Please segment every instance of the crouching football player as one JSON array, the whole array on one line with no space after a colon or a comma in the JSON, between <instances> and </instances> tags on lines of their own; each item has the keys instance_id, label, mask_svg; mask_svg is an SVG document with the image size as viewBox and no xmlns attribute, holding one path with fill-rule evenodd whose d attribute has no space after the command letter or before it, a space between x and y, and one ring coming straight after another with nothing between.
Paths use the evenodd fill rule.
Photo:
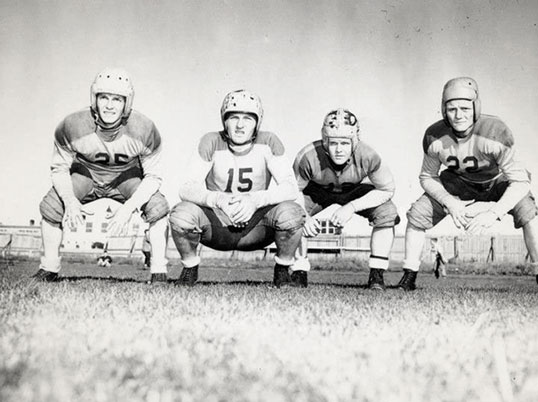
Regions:
<instances>
[{"instance_id":1,"label":"crouching football player","mask_svg":"<svg viewBox=\"0 0 538 402\"><path fill-rule=\"evenodd\" d=\"M530 192L530 177L523 164L516 157L513 137L509 128L497 117L481 114L481 104L477 84L473 78L459 77L448 81L443 88L441 108L443 119L433 124L426 130L423 140L424 157L419 181L425 192L411 207L407 214L408 224L406 229L404 271L399 287L405 290L414 290L425 238L425 231L433 227L449 214L457 228L463 228L472 235L490 227L507 213L512 214L516 228L523 228L524 239L536 274L538 274L538 222L536 218L538 211L534 198Z\"/></svg>"},{"instance_id":2,"label":"crouching football player","mask_svg":"<svg viewBox=\"0 0 538 402\"><path fill-rule=\"evenodd\" d=\"M303 196L307 216L303 231L305 238L318 236L321 228L320 223L312 216L333 204L341 205L330 217L330 221L335 227L343 228L354 214L367 218L372 228L371 243L371 254L369 260L370 273L368 284L369 289L385 290L383 275L389 264L389 256L394 238L394 227L400 220L395 206L391 200L394 193L394 183L392 174L387 166L370 146L359 140L359 124L355 115L346 109L338 109L328 113L324 120L321 132L323 138L307 145L298 154L294 163L294 171ZM292 281L297 282L302 286L307 287L307 275L310 265L306 257L306 241L303 241L297 262L292 268ZM362 183L367 177L371 183Z\"/></svg>"},{"instance_id":3,"label":"crouching football player","mask_svg":"<svg viewBox=\"0 0 538 402\"><path fill-rule=\"evenodd\" d=\"M257 95L244 90L228 93L221 105L221 118L224 128L221 132L210 132L201 138L196 155L192 157L189 165L190 179L180 187L181 202L171 210L170 223L173 238L182 260L184 268L177 283L191 286L197 281L200 258L195 251L200 243L216 250L236 250L249 251L263 248L274 242L277 248L274 269L273 282L276 288L289 281L288 270L300 241L305 215L301 206L294 202L299 194L291 166L284 157L284 147L276 135L270 132L260 130L263 114L261 102ZM273 179L274 185L268 186Z\"/></svg>"},{"instance_id":4,"label":"crouching football player","mask_svg":"<svg viewBox=\"0 0 538 402\"><path fill-rule=\"evenodd\" d=\"M106 69L97 75L90 89L91 107L69 115L60 123L55 132L51 172L53 187L45 196L40 205L40 210L43 219L41 224L44 252L39 269L34 278L46 281L56 280L61 267L59 252L65 223L72 228L83 224L85 213L84 204L102 198L110 198L123 204L109 217L108 235L120 235L127 226L133 213L140 210L145 221L149 223L153 256L151 268L151 281L166 281L167 263L165 256L169 206L165 198L158 190L161 184L161 137L153 122L146 117L132 109L134 91L131 79L125 71L118 69Z\"/></svg>"}]
</instances>

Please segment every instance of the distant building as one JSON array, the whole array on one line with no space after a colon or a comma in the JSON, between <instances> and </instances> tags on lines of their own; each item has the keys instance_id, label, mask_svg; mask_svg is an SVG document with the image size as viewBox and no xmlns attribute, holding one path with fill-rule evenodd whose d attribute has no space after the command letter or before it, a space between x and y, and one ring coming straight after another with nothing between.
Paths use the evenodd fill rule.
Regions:
<instances>
[{"instance_id":1,"label":"distant building","mask_svg":"<svg viewBox=\"0 0 538 402\"><path fill-rule=\"evenodd\" d=\"M134 248L138 238L142 236L147 226L139 215L134 214L130 222L127 232L124 236L109 239L106 234L108 223L106 216L121 205L115 201L106 199L86 205L92 214L86 216L84 224L74 229L65 226L61 251L68 252L90 252L102 249L108 245L108 249L112 252L116 249L129 250ZM34 222L30 221L30 225L26 226L20 225L0 225L0 248L8 246L14 251L26 249L39 253L42 247L41 232L40 225L36 226Z\"/></svg>"},{"instance_id":2,"label":"distant building","mask_svg":"<svg viewBox=\"0 0 538 402\"><path fill-rule=\"evenodd\" d=\"M105 248L108 241L108 249L112 251L116 248L132 248L127 243L135 242L138 236L142 236L147 226L138 214L133 214L127 232L124 236L109 239L107 236L108 220L105 218L121 205L115 201L107 199L95 201L92 209L93 215L86 215L85 224L74 229L65 228L62 246L62 251L77 251L82 252Z\"/></svg>"}]
</instances>

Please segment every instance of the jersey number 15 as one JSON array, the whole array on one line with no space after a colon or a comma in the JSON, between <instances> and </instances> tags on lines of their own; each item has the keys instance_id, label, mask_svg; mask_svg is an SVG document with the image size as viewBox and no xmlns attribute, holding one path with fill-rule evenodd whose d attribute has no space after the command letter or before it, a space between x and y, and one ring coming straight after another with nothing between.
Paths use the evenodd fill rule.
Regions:
<instances>
[{"instance_id":1,"label":"jersey number 15","mask_svg":"<svg viewBox=\"0 0 538 402\"><path fill-rule=\"evenodd\" d=\"M238 181L240 185L236 188L240 192L247 192L252 189L253 183L251 179L246 175L253 172L253 168L238 168ZM235 171L233 168L230 168L227 173L228 173L228 178L226 187L225 192L232 192L232 184L234 179Z\"/></svg>"}]
</instances>

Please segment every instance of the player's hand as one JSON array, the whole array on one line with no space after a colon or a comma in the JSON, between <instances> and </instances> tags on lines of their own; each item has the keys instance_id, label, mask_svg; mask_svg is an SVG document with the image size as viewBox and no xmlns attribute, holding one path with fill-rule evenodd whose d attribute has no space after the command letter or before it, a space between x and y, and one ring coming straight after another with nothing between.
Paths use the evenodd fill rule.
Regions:
<instances>
[{"instance_id":1,"label":"player's hand","mask_svg":"<svg viewBox=\"0 0 538 402\"><path fill-rule=\"evenodd\" d=\"M93 212L88 210L82 205L78 199L76 199L65 204L65 211L63 221L70 229L74 229L79 226L83 224L85 220L85 215L93 215Z\"/></svg>"},{"instance_id":2,"label":"player's hand","mask_svg":"<svg viewBox=\"0 0 538 402\"><path fill-rule=\"evenodd\" d=\"M134 211L128 206L122 205L114 211L108 214L105 218L109 220L107 231L108 236L117 236L123 234L127 229L131 218Z\"/></svg>"},{"instance_id":3,"label":"player's hand","mask_svg":"<svg viewBox=\"0 0 538 402\"><path fill-rule=\"evenodd\" d=\"M459 229L466 228L470 220L466 217L466 206L472 204L475 200L468 201L464 201L454 198L450 202L446 207L448 212L451 216L455 225Z\"/></svg>"},{"instance_id":4,"label":"player's hand","mask_svg":"<svg viewBox=\"0 0 538 402\"><path fill-rule=\"evenodd\" d=\"M303 235L306 237L314 237L318 235L321 231L321 226L320 222L316 219L310 216L306 218L303 228Z\"/></svg>"},{"instance_id":5,"label":"player's hand","mask_svg":"<svg viewBox=\"0 0 538 402\"><path fill-rule=\"evenodd\" d=\"M345 225L351 218L355 212L353 206L349 204L345 204L347 205L342 206L336 210L330 218L330 222L337 227L344 227Z\"/></svg>"},{"instance_id":6,"label":"player's hand","mask_svg":"<svg viewBox=\"0 0 538 402\"><path fill-rule=\"evenodd\" d=\"M483 202L480 201L472 203L465 208L465 214L467 218L471 219L475 217L481 213L484 212L491 210L492 206L496 204L495 202Z\"/></svg>"},{"instance_id":7,"label":"player's hand","mask_svg":"<svg viewBox=\"0 0 538 402\"><path fill-rule=\"evenodd\" d=\"M247 225L249 221L257 210L257 206L250 196L246 195L240 195L233 198L232 203L233 212L231 217L233 222L235 226L243 226Z\"/></svg>"},{"instance_id":8,"label":"player's hand","mask_svg":"<svg viewBox=\"0 0 538 402\"><path fill-rule=\"evenodd\" d=\"M216 203L217 208L223 211L230 220L231 224L235 226L232 216L237 213L240 207L237 202L237 198L228 193L223 193L218 196Z\"/></svg>"},{"instance_id":9,"label":"player's hand","mask_svg":"<svg viewBox=\"0 0 538 402\"><path fill-rule=\"evenodd\" d=\"M469 223L466 227L466 231L472 234L479 234L483 230L488 228L492 226L498 219L497 215L493 211L489 210L488 211L482 212L476 215Z\"/></svg>"}]
</instances>

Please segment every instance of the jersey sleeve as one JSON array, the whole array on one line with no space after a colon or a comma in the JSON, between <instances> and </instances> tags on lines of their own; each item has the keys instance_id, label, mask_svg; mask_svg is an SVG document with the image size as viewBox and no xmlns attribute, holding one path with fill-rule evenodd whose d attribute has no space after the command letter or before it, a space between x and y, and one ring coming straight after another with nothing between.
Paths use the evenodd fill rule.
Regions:
<instances>
[{"instance_id":1,"label":"jersey sleeve","mask_svg":"<svg viewBox=\"0 0 538 402\"><path fill-rule=\"evenodd\" d=\"M522 162L518 158L512 141L507 144L498 142L494 143L494 147L493 154L500 170L510 183L501 198L495 204L492 210L500 219L518 203L530 190L530 177Z\"/></svg>"},{"instance_id":2,"label":"jersey sleeve","mask_svg":"<svg viewBox=\"0 0 538 402\"><path fill-rule=\"evenodd\" d=\"M376 207L390 200L394 194L395 186L393 176L389 168L382 160L378 153L369 147L365 148L365 153L360 155L361 160L360 164L364 166L368 177L375 188L375 189L369 192L365 195L350 202L356 212L367 209Z\"/></svg>"},{"instance_id":3,"label":"jersey sleeve","mask_svg":"<svg viewBox=\"0 0 538 402\"><path fill-rule=\"evenodd\" d=\"M147 136L144 149L140 156L140 160L143 173L143 178L139 186L129 199L125 204L133 209L140 209L142 205L148 201L154 193L158 191L162 182L162 140L159 132L153 123Z\"/></svg>"},{"instance_id":4,"label":"jersey sleeve","mask_svg":"<svg viewBox=\"0 0 538 402\"><path fill-rule=\"evenodd\" d=\"M258 208L264 207L264 206L277 204L284 201L294 201L299 197L299 193L297 183L293 171L292 166L288 159L283 155L277 155L271 154L268 158L267 163L267 167L274 181L274 185L270 186L267 190L252 192L251 196Z\"/></svg>"},{"instance_id":5,"label":"jersey sleeve","mask_svg":"<svg viewBox=\"0 0 538 402\"><path fill-rule=\"evenodd\" d=\"M214 149L210 134L206 134L200 141L195 151L191 153L187 160L187 164L189 172L189 177L180 184L179 195L182 201L189 201L199 205L213 208L217 207L217 198L220 192L207 190L206 179L213 167L213 159Z\"/></svg>"},{"instance_id":6,"label":"jersey sleeve","mask_svg":"<svg viewBox=\"0 0 538 402\"><path fill-rule=\"evenodd\" d=\"M51 177L53 185L62 200L66 203L68 203L76 199L70 175L70 169L76 154L72 148L64 120L55 130L53 152L51 166Z\"/></svg>"},{"instance_id":7,"label":"jersey sleeve","mask_svg":"<svg viewBox=\"0 0 538 402\"><path fill-rule=\"evenodd\" d=\"M277 204L284 201L293 201L297 199L299 195L297 183L293 170L292 165L285 155L285 149L282 143L278 137L271 133L266 133L267 138L264 140L269 147L270 151L266 155L267 168L274 182L267 190L257 191L250 194L258 208L264 207L264 206Z\"/></svg>"},{"instance_id":8,"label":"jersey sleeve","mask_svg":"<svg viewBox=\"0 0 538 402\"><path fill-rule=\"evenodd\" d=\"M309 159L306 154L306 150L310 147L307 146L297 154L293 164L293 170L298 186L298 190L302 192L307 186L313 177L313 169Z\"/></svg>"},{"instance_id":9,"label":"jersey sleeve","mask_svg":"<svg viewBox=\"0 0 538 402\"><path fill-rule=\"evenodd\" d=\"M374 151L372 149L368 158L367 169L367 173L368 177L377 190L385 191L394 193L395 187L393 176L390 170L386 164L382 160L380 156Z\"/></svg>"},{"instance_id":10,"label":"jersey sleeve","mask_svg":"<svg viewBox=\"0 0 538 402\"><path fill-rule=\"evenodd\" d=\"M439 176L442 165L441 158L432 148L433 139L430 133L431 128L426 131L423 141L423 148L424 152L422 165L419 177L419 182L426 193L442 205L445 206L455 199L444 187Z\"/></svg>"}]
</instances>

